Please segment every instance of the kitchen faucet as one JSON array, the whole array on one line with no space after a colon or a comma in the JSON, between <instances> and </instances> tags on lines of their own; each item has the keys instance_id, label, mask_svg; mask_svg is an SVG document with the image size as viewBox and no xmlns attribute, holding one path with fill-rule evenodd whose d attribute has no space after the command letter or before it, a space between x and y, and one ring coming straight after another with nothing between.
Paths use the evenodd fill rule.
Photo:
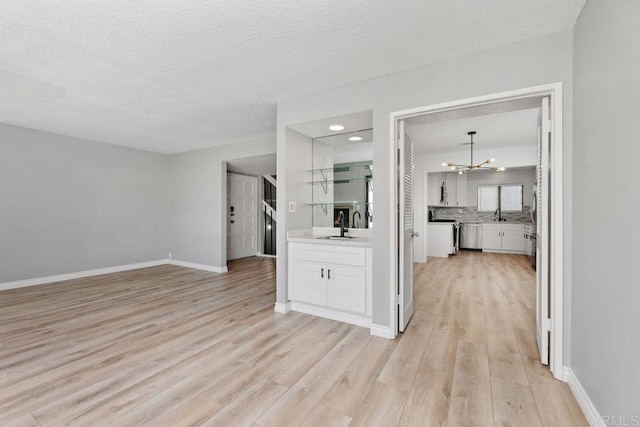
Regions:
<instances>
[{"instance_id":1,"label":"kitchen faucet","mask_svg":"<svg viewBox=\"0 0 640 427\"><path fill-rule=\"evenodd\" d=\"M355 215L358 214L359 219L361 219L361 215L359 211L354 211L352 218L352 222L353 228L358 228L355 219Z\"/></svg>"},{"instance_id":2,"label":"kitchen faucet","mask_svg":"<svg viewBox=\"0 0 640 427\"><path fill-rule=\"evenodd\" d=\"M499 206L494 213L494 222L496 219L495 217L497 216L497 221L503 221L503 218L501 216L501 209Z\"/></svg>"},{"instance_id":3,"label":"kitchen faucet","mask_svg":"<svg viewBox=\"0 0 640 427\"><path fill-rule=\"evenodd\" d=\"M340 237L345 237L344 215L344 212L339 210L338 219L340 223Z\"/></svg>"}]
</instances>

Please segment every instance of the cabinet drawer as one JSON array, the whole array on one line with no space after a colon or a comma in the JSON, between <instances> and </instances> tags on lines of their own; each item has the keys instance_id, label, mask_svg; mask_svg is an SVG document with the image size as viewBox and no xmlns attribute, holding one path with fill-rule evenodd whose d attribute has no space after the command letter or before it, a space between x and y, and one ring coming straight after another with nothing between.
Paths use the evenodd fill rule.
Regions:
<instances>
[{"instance_id":1,"label":"cabinet drawer","mask_svg":"<svg viewBox=\"0 0 640 427\"><path fill-rule=\"evenodd\" d=\"M503 224L502 227L502 231L521 231L522 229L522 225L520 224Z\"/></svg>"},{"instance_id":2,"label":"cabinet drawer","mask_svg":"<svg viewBox=\"0 0 640 427\"><path fill-rule=\"evenodd\" d=\"M502 225L500 224L482 224L482 227L483 231L502 231Z\"/></svg>"},{"instance_id":3,"label":"cabinet drawer","mask_svg":"<svg viewBox=\"0 0 640 427\"><path fill-rule=\"evenodd\" d=\"M289 248L291 257L295 260L310 261L322 263L327 263L356 266L364 267L366 264L365 248L359 247L337 246L339 245L290 244Z\"/></svg>"}]
</instances>

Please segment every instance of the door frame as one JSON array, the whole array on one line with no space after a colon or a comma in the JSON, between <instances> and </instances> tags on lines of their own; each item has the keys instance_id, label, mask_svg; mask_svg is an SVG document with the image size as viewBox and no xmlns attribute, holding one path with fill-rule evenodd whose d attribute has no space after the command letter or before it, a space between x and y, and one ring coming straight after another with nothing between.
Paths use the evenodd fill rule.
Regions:
<instances>
[{"instance_id":1,"label":"door frame","mask_svg":"<svg viewBox=\"0 0 640 427\"><path fill-rule=\"evenodd\" d=\"M399 252L398 223L396 212L399 199L398 188L397 142L398 122L416 116L476 106L526 98L550 96L552 130L550 156L551 189L549 202L551 206L550 219L551 223L549 240L550 244L550 258L551 338L550 369L555 378L564 379L563 369L564 309L563 293L564 289L563 276L564 272L563 257L564 249L563 220L564 209L563 190L563 114L563 86L561 81L547 84L419 107L391 112L389 125L390 135L389 153L390 185L392 192L392 202L390 208L391 225L389 228L390 240L395 249L390 261L390 269L391 273L389 295L390 304L391 334L394 339L398 333L398 312L399 306L397 301L398 277L398 256Z\"/></svg>"}]
</instances>

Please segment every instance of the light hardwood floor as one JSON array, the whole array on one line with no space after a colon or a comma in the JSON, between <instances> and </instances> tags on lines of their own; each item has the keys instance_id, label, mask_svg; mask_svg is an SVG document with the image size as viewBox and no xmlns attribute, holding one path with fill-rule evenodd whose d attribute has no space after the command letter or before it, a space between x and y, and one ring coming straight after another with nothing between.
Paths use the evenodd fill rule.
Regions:
<instances>
[{"instance_id":1,"label":"light hardwood floor","mask_svg":"<svg viewBox=\"0 0 640 427\"><path fill-rule=\"evenodd\" d=\"M127 426L134 425L179 426L195 425L220 426L483 426L588 425L566 384L553 379L549 371L538 362L534 333L535 305L534 275L525 256L462 252L448 259L435 259L415 267L415 313L407 332L392 341L370 336L367 329L297 313L274 314L275 260L267 258L252 258L231 262L229 274L215 274L168 265L0 292L0 425L26 426Z\"/></svg>"}]
</instances>

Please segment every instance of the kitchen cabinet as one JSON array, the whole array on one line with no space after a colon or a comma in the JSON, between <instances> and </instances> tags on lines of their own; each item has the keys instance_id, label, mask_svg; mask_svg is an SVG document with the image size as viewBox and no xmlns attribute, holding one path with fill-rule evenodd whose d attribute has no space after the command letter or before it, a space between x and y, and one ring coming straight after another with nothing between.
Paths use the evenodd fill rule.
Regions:
<instances>
[{"instance_id":1,"label":"kitchen cabinet","mask_svg":"<svg viewBox=\"0 0 640 427\"><path fill-rule=\"evenodd\" d=\"M461 174L456 174L456 206L468 206L467 193L467 175L465 174L459 175Z\"/></svg>"},{"instance_id":2,"label":"kitchen cabinet","mask_svg":"<svg viewBox=\"0 0 640 427\"><path fill-rule=\"evenodd\" d=\"M449 254L455 254L454 241L454 224L450 223L428 223L427 228L427 257L448 257Z\"/></svg>"},{"instance_id":3,"label":"kitchen cabinet","mask_svg":"<svg viewBox=\"0 0 640 427\"><path fill-rule=\"evenodd\" d=\"M499 224L483 224L482 229L482 247L483 251L510 252L523 253L522 238L523 233L521 224Z\"/></svg>"},{"instance_id":4,"label":"kitchen cabinet","mask_svg":"<svg viewBox=\"0 0 640 427\"><path fill-rule=\"evenodd\" d=\"M429 206L467 206L467 176L458 174L457 172L442 172L438 173L428 173L428 194L427 198ZM445 190L443 200L440 200L441 194L441 187L444 185Z\"/></svg>"},{"instance_id":5,"label":"kitchen cabinet","mask_svg":"<svg viewBox=\"0 0 640 427\"><path fill-rule=\"evenodd\" d=\"M372 253L371 248L336 245L304 243L289 243L289 297L293 303L291 309L364 326L370 323L372 304Z\"/></svg>"}]
</instances>

